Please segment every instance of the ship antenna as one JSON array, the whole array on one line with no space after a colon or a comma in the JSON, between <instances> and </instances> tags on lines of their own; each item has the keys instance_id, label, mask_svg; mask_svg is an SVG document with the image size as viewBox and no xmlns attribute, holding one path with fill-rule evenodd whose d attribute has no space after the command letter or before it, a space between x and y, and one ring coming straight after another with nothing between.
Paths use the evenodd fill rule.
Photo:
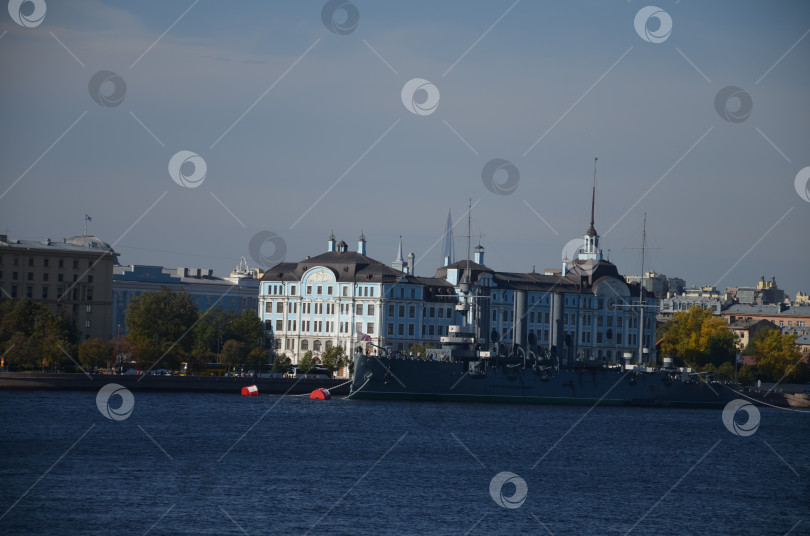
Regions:
<instances>
[{"instance_id":1,"label":"ship antenna","mask_svg":"<svg viewBox=\"0 0 810 536\"><path fill-rule=\"evenodd\" d=\"M644 311L645 307L644 300L644 278L645 274L644 270L644 266L646 243L646 213L645 211L643 222L642 244L641 251L641 267L640 290L640 301L639 334L639 364L642 364L644 341Z\"/></svg>"}]
</instances>

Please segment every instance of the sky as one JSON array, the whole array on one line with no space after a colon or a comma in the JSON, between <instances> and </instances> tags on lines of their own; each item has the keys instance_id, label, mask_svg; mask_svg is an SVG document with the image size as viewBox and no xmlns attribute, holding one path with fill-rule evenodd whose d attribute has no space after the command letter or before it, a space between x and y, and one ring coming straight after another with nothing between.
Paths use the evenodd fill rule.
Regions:
<instances>
[{"instance_id":1,"label":"sky","mask_svg":"<svg viewBox=\"0 0 810 536\"><path fill-rule=\"evenodd\" d=\"M416 275L432 276L441 261L441 241L448 210L454 215L457 259L465 257L468 206L471 202L472 244L486 247L486 264L497 270L523 272L561 266L563 247L588 229L594 161L598 157L595 223L605 255L625 274L639 274L644 213L648 248L644 268L685 279L688 285L747 286L773 276L788 293L809 292L810 167L810 3L801 0L776 2L612 1L371 2L367 1L84 1L11 1L0 19L0 232L25 240L61 239L83 233L87 213L89 233L108 241L120 255L120 263L212 268L224 276L245 256L251 268L322 254L331 231L354 250L361 230L368 240L368 256L389 264L394 259L400 235L405 251L416 252Z\"/></svg>"}]
</instances>

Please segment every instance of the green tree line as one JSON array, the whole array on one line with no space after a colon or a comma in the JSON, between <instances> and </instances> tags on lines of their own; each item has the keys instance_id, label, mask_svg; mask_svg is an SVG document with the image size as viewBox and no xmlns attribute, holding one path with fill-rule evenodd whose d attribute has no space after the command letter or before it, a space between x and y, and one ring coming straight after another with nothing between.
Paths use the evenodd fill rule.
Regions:
<instances>
[{"instance_id":1,"label":"green tree line","mask_svg":"<svg viewBox=\"0 0 810 536\"><path fill-rule=\"evenodd\" d=\"M233 369L257 369L268 362L263 325L256 311L246 310L239 314L216 307L200 312L185 290L176 291L163 287L160 291L143 293L133 299L126 313L126 324L130 335L109 340L91 339L79 342L77 330L67 314L54 314L46 305L24 298L0 303L0 353L4 354L7 366L13 370L52 370L77 371L81 367L88 370L129 366L133 361L137 369L178 369L180 362L188 362L191 371L200 370L208 363L221 362Z\"/></svg>"},{"instance_id":2,"label":"green tree line","mask_svg":"<svg viewBox=\"0 0 810 536\"><path fill-rule=\"evenodd\" d=\"M728 324L722 319L713 315L711 310L693 307L687 311L675 313L672 319L659 328L662 355L672 357L678 366L688 366L699 371L718 372L727 379L732 379L736 376L741 383L749 385L757 380L768 381L805 382L810 381L810 367L801 361L802 356L795 342L795 335L781 332L778 328L762 330L756 334L745 348L741 348L739 338L728 329ZM757 365L737 365L736 360L737 352L756 358Z\"/></svg>"}]
</instances>

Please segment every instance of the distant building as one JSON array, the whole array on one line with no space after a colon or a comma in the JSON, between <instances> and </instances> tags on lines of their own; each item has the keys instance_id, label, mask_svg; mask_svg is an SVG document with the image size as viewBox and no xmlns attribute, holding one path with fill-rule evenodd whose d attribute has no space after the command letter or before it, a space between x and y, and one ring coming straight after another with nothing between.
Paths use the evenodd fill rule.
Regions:
<instances>
[{"instance_id":1,"label":"distant building","mask_svg":"<svg viewBox=\"0 0 810 536\"><path fill-rule=\"evenodd\" d=\"M761 319L739 319L729 324L729 330L739 337L739 349L746 349L750 342L751 338L761 331L766 330L779 330L779 327L770 321Z\"/></svg>"},{"instance_id":2,"label":"distant building","mask_svg":"<svg viewBox=\"0 0 810 536\"><path fill-rule=\"evenodd\" d=\"M810 327L810 306L790 306L780 303L769 305L754 305L736 304L729 307L722 312L722 316L730 325L739 320L768 320L780 328L783 332L802 333Z\"/></svg>"},{"instance_id":3,"label":"distant building","mask_svg":"<svg viewBox=\"0 0 810 536\"><path fill-rule=\"evenodd\" d=\"M807 294L801 292L797 292L796 297L793 302L793 305L798 306L810 306L810 296Z\"/></svg>"},{"instance_id":4,"label":"distant building","mask_svg":"<svg viewBox=\"0 0 810 536\"><path fill-rule=\"evenodd\" d=\"M41 241L10 240L7 235L0 235L0 300L26 297L45 304L56 313L66 312L74 322L82 339L93 338L109 339L112 302L112 274L118 255L109 244L95 236L83 235L60 241L45 240Z\"/></svg>"},{"instance_id":5,"label":"distant building","mask_svg":"<svg viewBox=\"0 0 810 536\"><path fill-rule=\"evenodd\" d=\"M739 287L736 294L736 299L740 304L757 305L777 304L783 302L785 298L785 294L783 290L778 288L774 276L769 282L762 276L756 287Z\"/></svg>"},{"instance_id":6,"label":"distant building","mask_svg":"<svg viewBox=\"0 0 810 536\"><path fill-rule=\"evenodd\" d=\"M132 265L128 266L116 266L113 273L112 298L113 312L111 326L112 336L127 335L126 312L133 299L144 292L158 292L164 287L174 291L185 290L200 310L204 311L216 305L225 310L241 314L245 309L256 310L258 305L259 278L257 271L251 271L243 258L235 270L227 277L214 276L212 269L186 268L169 269L159 266Z\"/></svg>"},{"instance_id":7,"label":"distant building","mask_svg":"<svg viewBox=\"0 0 810 536\"><path fill-rule=\"evenodd\" d=\"M644 284L645 292L654 294L656 297L661 298L666 297L670 287L669 280L666 275L654 272L646 272L644 278ZM641 276L637 275L624 276L628 284L641 284Z\"/></svg>"}]
</instances>

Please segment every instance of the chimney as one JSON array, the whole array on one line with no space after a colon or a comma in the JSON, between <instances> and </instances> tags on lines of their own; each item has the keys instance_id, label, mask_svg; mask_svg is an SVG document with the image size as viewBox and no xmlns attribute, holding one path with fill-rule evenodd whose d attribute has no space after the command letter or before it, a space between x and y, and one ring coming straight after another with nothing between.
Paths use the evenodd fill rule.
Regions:
<instances>
[{"instance_id":1,"label":"chimney","mask_svg":"<svg viewBox=\"0 0 810 536\"><path fill-rule=\"evenodd\" d=\"M408 273L415 276L415 256L414 252L410 252L408 255L408 261L407 259L408 267Z\"/></svg>"},{"instance_id":2,"label":"chimney","mask_svg":"<svg viewBox=\"0 0 810 536\"><path fill-rule=\"evenodd\" d=\"M444 257L444 258L443 266L447 267L450 263L450 256L448 255Z\"/></svg>"},{"instance_id":3,"label":"chimney","mask_svg":"<svg viewBox=\"0 0 810 536\"><path fill-rule=\"evenodd\" d=\"M483 266L484 264L484 248L480 244L475 247L474 254L474 262L478 264Z\"/></svg>"},{"instance_id":4,"label":"chimney","mask_svg":"<svg viewBox=\"0 0 810 536\"><path fill-rule=\"evenodd\" d=\"M361 234L358 240L358 248L357 252L362 255L366 256L366 240L364 235L362 231L361 230Z\"/></svg>"}]
</instances>

